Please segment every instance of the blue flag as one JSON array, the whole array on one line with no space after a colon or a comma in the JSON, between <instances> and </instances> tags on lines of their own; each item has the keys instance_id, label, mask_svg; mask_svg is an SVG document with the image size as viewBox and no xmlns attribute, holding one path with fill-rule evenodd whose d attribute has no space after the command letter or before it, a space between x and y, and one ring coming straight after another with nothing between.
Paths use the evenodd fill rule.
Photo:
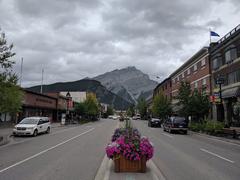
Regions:
<instances>
[{"instance_id":1,"label":"blue flag","mask_svg":"<svg viewBox=\"0 0 240 180\"><path fill-rule=\"evenodd\" d=\"M213 31L210 31L210 36L216 36L220 37L220 35Z\"/></svg>"}]
</instances>

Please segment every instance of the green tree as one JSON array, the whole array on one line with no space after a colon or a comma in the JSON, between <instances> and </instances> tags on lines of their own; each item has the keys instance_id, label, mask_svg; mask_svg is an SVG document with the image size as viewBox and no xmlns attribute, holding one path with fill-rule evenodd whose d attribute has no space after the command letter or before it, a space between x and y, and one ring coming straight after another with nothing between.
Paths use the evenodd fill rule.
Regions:
<instances>
[{"instance_id":1,"label":"green tree","mask_svg":"<svg viewBox=\"0 0 240 180\"><path fill-rule=\"evenodd\" d=\"M208 115L210 107L209 97L206 93L198 91L199 90L194 90L190 99L190 113L195 119L199 120L204 119L204 117Z\"/></svg>"},{"instance_id":2,"label":"green tree","mask_svg":"<svg viewBox=\"0 0 240 180\"><path fill-rule=\"evenodd\" d=\"M93 120L97 119L97 117L99 114L99 105L95 95L91 93L89 94L88 94L86 99L84 103L86 108L86 113L87 117L91 120Z\"/></svg>"},{"instance_id":3,"label":"green tree","mask_svg":"<svg viewBox=\"0 0 240 180\"><path fill-rule=\"evenodd\" d=\"M153 101L152 112L154 117L157 117L161 119L164 119L170 115L171 115L172 110L171 108L171 104L167 97L165 96L164 95L162 91L159 94L154 97Z\"/></svg>"},{"instance_id":4,"label":"green tree","mask_svg":"<svg viewBox=\"0 0 240 180\"><path fill-rule=\"evenodd\" d=\"M145 99L141 98L138 102L137 108L139 111L141 118L142 119L146 119L147 117L147 103Z\"/></svg>"},{"instance_id":5,"label":"green tree","mask_svg":"<svg viewBox=\"0 0 240 180\"><path fill-rule=\"evenodd\" d=\"M133 117L135 113L134 106L130 106L127 110L127 116L132 117Z\"/></svg>"},{"instance_id":6,"label":"green tree","mask_svg":"<svg viewBox=\"0 0 240 180\"><path fill-rule=\"evenodd\" d=\"M181 116L188 117L190 115L191 111L191 93L192 95L190 83L186 82L181 82L181 85L180 86L178 96L177 94L176 99L178 99L178 103L177 104L180 108L179 113Z\"/></svg>"},{"instance_id":7,"label":"green tree","mask_svg":"<svg viewBox=\"0 0 240 180\"><path fill-rule=\"evenodd\" d=\"M81 116L85 116L86 114L86 107L84 102L80 102L82 103L77 103L74 108L75 112L79 115Z\"/></svg>"},{"instance_id":8,"label":"green tree","mask_svg":"<svg viewBox=\"0 0 240 180\"><path fill-rule=\"evenodd\" d=\"M21 103L23 95L23 94L20 88L17 84L18 79L16 74L15 73L14 74L12 69L15 62L10 60L10 58L14 56L16 54L12 52L13 44L8 45L7 41L3 32L1 32L0 37L0 88L0 112L3 113L9 113L14 114L19 111L20 111L21 107Z\"/></svg>"}]
</instances>

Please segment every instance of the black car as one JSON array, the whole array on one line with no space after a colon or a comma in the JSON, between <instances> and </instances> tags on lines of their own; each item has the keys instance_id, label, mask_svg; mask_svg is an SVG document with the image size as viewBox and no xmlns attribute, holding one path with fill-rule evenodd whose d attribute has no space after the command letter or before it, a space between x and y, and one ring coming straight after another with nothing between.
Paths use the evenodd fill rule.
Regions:
<instances>
[{"instance_id":1,"label":"black car","mask_svg":"<svg viewBox=\"0 0 240 180\"><path fill-rule=\"evenodd\" d=\"M163 124L163 129L164 131L168 131L170 133L176 132L176 131L180 132L184 132L182 133L187 134L188 130L188 121L185 119L187 118L175 116L173 117L171 117L165 120L165 122Z\"/></svg>"},{"instance_id":2,"label":"black car","mask_svg":"<svg viewBox=\"0 0 240 180\"><path fill-rule=\"evenodd\" d=\"M148 126L151 127L161 127L161 120L157 118L151 118L148 122Z\"/></svg>"}]
</instances>

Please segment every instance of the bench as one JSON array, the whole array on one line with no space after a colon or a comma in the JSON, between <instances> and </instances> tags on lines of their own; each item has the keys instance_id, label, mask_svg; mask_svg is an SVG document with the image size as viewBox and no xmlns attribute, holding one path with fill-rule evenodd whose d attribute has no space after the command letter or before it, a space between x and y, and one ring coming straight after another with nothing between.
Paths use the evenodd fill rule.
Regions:
<instances>
[{"instance_id":1,"label":"bench","mask_svg":"<svg viewBox=\"0 0 240 180\"><path fill-rule=\"evenodd\" d=\"M233 128L229 127L231 128L223 128L223 133L228 135L232 135L233 138L237 138L240 134L240 129L236 128L238 129Z\"/></svg>"}]
</instances>

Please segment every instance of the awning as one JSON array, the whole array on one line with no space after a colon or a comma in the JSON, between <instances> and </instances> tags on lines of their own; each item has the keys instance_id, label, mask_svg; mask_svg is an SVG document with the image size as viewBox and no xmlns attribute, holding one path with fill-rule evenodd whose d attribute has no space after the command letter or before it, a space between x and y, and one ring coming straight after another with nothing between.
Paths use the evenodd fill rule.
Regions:
<instances>
[{"instance_id":1,"label":"awning","mask_svg":"<svg viewBox=\"0 0 240 180\"><path fill-rule=\"evenodd\" d=\"M240 87L233 87L235 88L227 89L222 91L222 98L238 97L240 97Z\"/></svg>"}]
</instances>

